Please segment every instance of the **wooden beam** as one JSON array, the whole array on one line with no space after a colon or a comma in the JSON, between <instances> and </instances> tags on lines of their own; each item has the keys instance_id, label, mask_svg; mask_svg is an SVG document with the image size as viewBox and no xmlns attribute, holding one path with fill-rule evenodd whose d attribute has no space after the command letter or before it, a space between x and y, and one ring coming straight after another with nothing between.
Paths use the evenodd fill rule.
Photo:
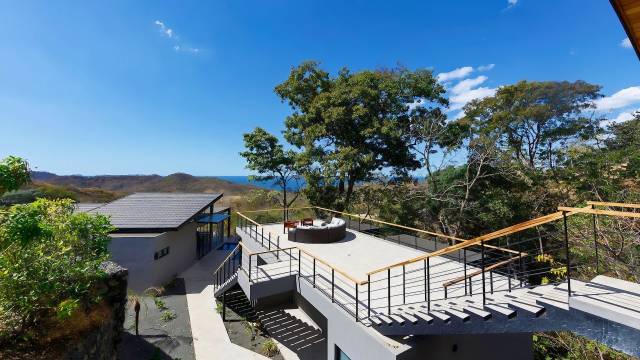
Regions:
<instances>
[{"instance_id":1,"label":"wooden beam","mask_svg":"<svg viewBox=\"0 0 640 360\"><path fill-rule=\"evenodd\" d=\"M640 209L640 204L623 203L611 202L603 202L591 201L587 201L587 204L596 206L617 207L629 208Z\"/></svg>"},{"instance_id":2,"label":"wooden beam","mask_svg":"<svg viewBox=\"0 0 640 360\"><path fill-rule=\"evenodd\" d=\"M581 213L612 216L619 217L623 217L640 218L640 213L627 212L623 211L602 210L596 209L579 208L565 207L559 207L558 209L562 211L568 212Z\"/></svg>"}]
</instances>

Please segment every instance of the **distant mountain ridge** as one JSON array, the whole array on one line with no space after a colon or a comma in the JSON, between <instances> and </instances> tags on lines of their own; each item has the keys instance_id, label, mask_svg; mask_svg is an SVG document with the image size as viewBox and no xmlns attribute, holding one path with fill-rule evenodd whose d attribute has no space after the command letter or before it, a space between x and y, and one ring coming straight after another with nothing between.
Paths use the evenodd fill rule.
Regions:
<instances>
[{"instance_id":1,"label":"distant mountain ridge","mask_svg":"<svg viewBox=\"0 0 640 360\"><path fill-rule=\"evenodd\" d=\"M31 176L34 183L41 182L61 186L69 186L79 188L85 188L100 189L120 193L149 192L192 192L223 193L227 195L238 195L254 189L259 187L249 184L240 184L214 177L199 177L183 173L177 173L166 176L156 175L102 175L94 176L72 175L58 175L53 173L41 171L32 171Z\"/></svg>"}]
</instances>

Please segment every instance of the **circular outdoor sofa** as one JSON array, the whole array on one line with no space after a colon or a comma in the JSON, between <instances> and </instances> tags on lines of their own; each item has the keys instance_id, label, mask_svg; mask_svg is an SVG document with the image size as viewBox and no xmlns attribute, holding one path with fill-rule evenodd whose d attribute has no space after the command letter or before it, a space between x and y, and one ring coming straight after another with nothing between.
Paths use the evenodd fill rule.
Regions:
<instances>
[{"instance_id":1,"label":"circular outdoor sofa","mask_svg":"<svg viewBox=\"0 0 640 360\"><path fill-rule=\"evenodd\" d=\"M290 229L288 235L288 240L291 241L303 243L330 243L342 240L346 235L346 222L342 219L333 217L330 223L323 223L319 225L298 225L294 228Z\"/></svg>"}]
</instances>

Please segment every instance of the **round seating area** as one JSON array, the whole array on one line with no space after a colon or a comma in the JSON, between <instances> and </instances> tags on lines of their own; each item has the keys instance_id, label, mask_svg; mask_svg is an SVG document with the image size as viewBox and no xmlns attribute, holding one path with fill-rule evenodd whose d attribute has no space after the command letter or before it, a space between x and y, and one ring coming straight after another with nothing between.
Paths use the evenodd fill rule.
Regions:
<instances>
[{"instance_id":1,"label":"round seating area","mask_svg":"<svg viewBox=\"0 0 640 360\"><path fill-rule=\"evenodd\" d=\"M323 223L316 225L298 225L294 228L290 229L288 233L288 240L291 241L303 243L330 243L342 240L346 235L346 222L342 219L333 217L330 223L321 222Z\"/></svg>"}]
</instances>

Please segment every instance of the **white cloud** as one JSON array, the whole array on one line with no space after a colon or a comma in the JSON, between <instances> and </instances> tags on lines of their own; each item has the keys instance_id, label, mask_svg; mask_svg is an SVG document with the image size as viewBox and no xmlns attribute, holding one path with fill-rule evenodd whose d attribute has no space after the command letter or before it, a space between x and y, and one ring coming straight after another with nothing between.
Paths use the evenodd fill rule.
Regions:
<instances>
[{"instance_id":1,"label":"white cloud","mask_svg":"<svg viewBox=\"0 0 640 360\"><path fill-rule=\"evenodd\" d=\"M640 103L640 86L636 86L632 87L626 88L617 92L610 96L604 97L595 101L596 108L600 111L605 111L610 110L619 109L635 104Z\"/></svg>"},{"instance_id":2,"label":"white cloud","mask_svg":"<svg viewBox=\"0 0 640 360\"><path fill-rule=\"evenodd\" d=\"M496 93L497 88L479 87L481 88L472 89L455 95L450 98L450 111L457 110L462 108L469 102L473 100L482 98L492 96Z\"/></svg>"},{"instance_id":3,"label":"white cloud","mask_svg":"<svg viewBox=\"0 0 640 360\"><path fill-rule=\"evenodd\" d=\"M466 77L473 72L473 67L469 66L465 66L465 67L458 68L451 71L450 72L440 73L437 76L437 80L440 82L445 82L450 80L464 78Z\"/></svg>"},{"instance_id":4,"label":"white cloud","mask_svg":"<svg viewBox=\"0 0 640 360\"><path fill-rule=\"evenodd\" d=\"M617 115L619 116L615 117L617 118L611 119L611 122L616 123L624 122L630 120L634 118L634 112L623 112Z\"/></svg>"},{"instance_id":5,"label":"white cloud","mask_svg":"<svg viewBox=\"0 0 640 360\"><path fill-rule=\"evenodd\" d=\"M507 9L511 8L517 5L517 4L519 0L507 0L508 4Z\"/></svg>"},{"instance_id":6,"label":"white cloud","mask_svg":"<svg viewBox=\"0 0 640 360\"><path fill-rule=\"evenodd\" d=\"M458 95L469 91L486 81L488 77L482 75L475 78L470 79L466 79L459 82L451 89L451 92Z\"/></svg>"},{"instance_id":7,"label":"white cloud","mask_svg":"<svg viewBox=\"0 0 640 360\"><path fill-rule=\"evenodd\" d=\"M175 35L172 29L166 26L163 22L159 20L155 20L154 23L159 29L163 34L170 38L174 38Z\"/></svg>"},{"instance_id":8,"label":"white cloud","mask_svg":"<svg viewBox=\"0 0 640 360\"><path fill-rule=\"evenodd\" d=\"M632 45L630 39L627 37L621 41L619 45L624 48L628 48L631 49L632 47Z\"/></svg>"},{"instance_id":9,"label":"white cloud","mask_svg":"<svg viewBox=\"0 0 640 360\"><path fill-rule=\"evenodd\" d=\"M172 40L174 44L172 47L174 51L179 52L185 52L190 53L196 55L201 52L201 49L185 45L172 29L168 27L165 23L159 20L155 20L154 23L162 34Z\"/></svg>"},{"instance_id":10,"label":"white cloud","mask_svg":"<svg viewBox=\"0 0 640 360\"><path fill-rule=\"evenodd\" d=\"M482 72L492 70L495 66L495 64L491 63L493 64L489 64L481 66L478 67L477 70Z\"/></svg>"}]
</instances>

